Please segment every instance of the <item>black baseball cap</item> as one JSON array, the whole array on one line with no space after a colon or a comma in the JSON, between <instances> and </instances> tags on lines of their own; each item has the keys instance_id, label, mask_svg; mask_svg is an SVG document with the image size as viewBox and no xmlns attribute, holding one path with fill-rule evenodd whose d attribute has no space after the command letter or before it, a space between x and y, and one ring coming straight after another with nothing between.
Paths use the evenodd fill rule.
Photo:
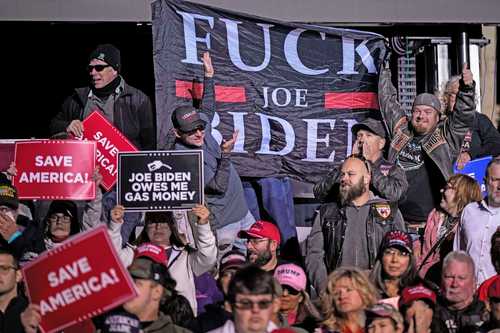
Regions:
<instances>
[{"instance_id":1,"label":"black baseball cap","mask_svg":"<svg viewBox=\"0 0 500 333\"><path fill-rule=\"evenodd\" d=\"M206 122L202 119L201 119L197 109L191 106L182 106L175 109L172 114L172 122L174 127L179 130L183 132L188 132L196 129L197 128L201 127L205 128Z\"/></svg>"},{"instance_id":2,"label":"black baseball cap","mask_svg":"<svg viewBox=\"0 0 500 333\"><path fill-rule=\"evenodd\" d=\"M384 127L381 121L377 120L373 118L365 118L364 120L354 125L353 125L351 130L354 135L357 135L358 130L366 130L371 132L382 138L386 136Z\"/></svg>"}]
</instances>

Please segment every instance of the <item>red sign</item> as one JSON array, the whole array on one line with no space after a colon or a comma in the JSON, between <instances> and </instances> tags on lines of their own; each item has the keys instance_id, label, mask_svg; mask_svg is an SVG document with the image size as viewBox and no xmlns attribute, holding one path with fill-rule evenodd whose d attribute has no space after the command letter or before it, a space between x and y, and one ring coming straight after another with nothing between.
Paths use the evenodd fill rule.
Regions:
<instances>
[{"instance_id":1,"label":"red sign","mask_svg":"<svg viewBox=\"0 0 500 333\"><path fill-rule=\"evenodd\" d=\"M132 279L121 263L107 233L106 226L103 225L85 233L75 236L52 250L45 252L34 261L24 266L22 270L30 302L40 305L42 317L40 327L42 331L48 333L58 331L116 307L131 299L137 295Z\"/></svg>"},{"instance_id":2,"label":"red sign","mask_svg":"<svg viewBox=\"0 0 500 333\"><path fill-rule=\"evenodd\" d=\"M83 122L84 130L83 139L96 141L96 165L100 166L100 172L103 177L102 185L107 191L117 182L117 158L118 152L134 152L138 150L133 144L98 111L93 111Z\"/></svg>"},{"instance_id":3,"label":"red sign","mask_svg":"<svg viewBox=\"0 0 500 333\"><path fill-rule=\"evenodd\" d=\"M20 199L55 199L78 200L90 200L95 198L95 182L91 179L95 166L95 142L85 142L70 140L36 140L32 141L16 142L15 151L15 161L18 175L13 179L13 185L17 188Z\"/></svg>"}]
</instances>

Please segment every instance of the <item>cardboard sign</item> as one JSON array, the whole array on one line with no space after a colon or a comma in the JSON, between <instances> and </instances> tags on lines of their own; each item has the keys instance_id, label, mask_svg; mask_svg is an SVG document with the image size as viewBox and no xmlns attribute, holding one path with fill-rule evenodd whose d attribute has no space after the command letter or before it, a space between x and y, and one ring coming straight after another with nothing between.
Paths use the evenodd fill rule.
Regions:
<instances>
[{"instance_id":1,"label":"cardboard sign","mask_svg":"<svg viewBox=\"0 0 500 333\"><path fill-rule=\"evenodd\" d=\"M117 196L118 204L122 205L129 211L164 211L180 209L185 210L203 203L203 150L189 150L187 151L157 151L130 153L119 153L118 162L119 181L117 187Z\"/></svg>"},{"instance_id":2,"label":"cardboard sign","mask_svg":"<svg viewBox=\"0 0 500 333\"><path fill-rule=\"evenodd\" d=\"M103 178L101 185L108 191L117 181L117 158L118 152L134 152L138 150L121 132L98 111L93 111L83 122L84 129L83 136L83 140L92 140L96 142L96 165L100 166L100 172Z\"/></svg>"},{"instance_id":3,"label":"cardboard sign","mask_svg":"<svg viewBox=\"0 0 500 333\"><path fill-rule=\"evenodd\" d=\"M40 327L43 332L54 332L83 321L120 305L136 296L135 286L130 276L121 263L107 233L106 226L102 225L85 233L73 237L54 249L43 253L34 261L24 266L22 270L30 302L40 305L42 317Z\"/></svg>"},{"instance_id":4,"label":"cardboard sign","mask_svg":"<svg viewBox=\"0 0 500 333\"><path fill-rule=\"evenodd\" d=\"M95 142L85 142L70 140L32 140L34 141L17 142L15 148L15 160L17 171L17 176L13 178L13 185L17 188L20 199L49 199L72 200L90 200L95 198L95 184L92 178L95 166Z\"/></svg>"},{"instance_id":5,"label":"cardboard sign","mask_svg":"<svg viewBox=\"0 0 500 333\"><path fill-rule=\"evenodd\" d=\"M484 197L486 194L486 186L484 178L486 173L486 168L488 164L492 159L492 156L485 157L472 160L465 165L463 169L458 170L455 163L454 169L454 173L465 174L475 179L479 183L481 187L481 191Z\"/></svg>"}]
</instances>

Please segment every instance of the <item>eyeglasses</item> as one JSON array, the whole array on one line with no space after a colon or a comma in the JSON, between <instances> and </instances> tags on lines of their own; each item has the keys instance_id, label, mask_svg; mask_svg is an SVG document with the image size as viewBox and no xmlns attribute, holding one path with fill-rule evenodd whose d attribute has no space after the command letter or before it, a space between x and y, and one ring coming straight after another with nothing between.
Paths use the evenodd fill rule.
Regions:
<instances>
[{"instance_id":1,"label":"eyeglasses","mask_svg":"<svg viewBox=\"0 0 500 333\"><path fill-rule=\"evenodd\" d=\"M286 285L281 285L283 292L286 291L289 295L296 296L300 294L300 291L295 289L290 286Z\"/></svg>"},{"instance_id":2,"label":"eyeglasses","mask_svg":"<svg viewBox=\"0 0 500 333\"><path fill-rule=\"evenodd\" d=\"M257 305L258 309L263 310L268 309L271 305L273 301L271 300L263 300L255 302L247 299L244 299L240 301L236 301L234 304L237 309L242 310L250 310L254 309L254 306Z\"/></svg>"},{"instance_id":3,"label":"eyeglasses","mask_svg":"<svg viewBox=\"0 0 500 333\"><path fill-rule=\"evenodd\" d=\"M4 275L8 273L9 270L14 269L12 270L16 270L18 269L14 266L6 265L0 265L0 274Z\"/></svg>"},{"instance_id":4,"label":"eyeglasses","mask_svg":"<svg viewBox=\"0 0 500 333\"><path fill-rule=\"evenodd\" d=\"M250 238L249 240L248 238L248 243L254 246L258 245L260 243L269 240L266 238Z\"/></svg>"},{"instance_id":5,"label":"eyeglasses","mask_svg":"<svg viewBox=\"0 0 500 333\"><path fill-rule=\"evenodd\" d=\"M202 125L199 126L192 130L184 132L185 131L180 131L184 134L188 136L190 136L196 134L198 131L203 132L205 129L206 128Z\"/></svg>"},{"instance_id":6,"label":"eyeglasses","mask_svg":"<svg viewBox=\"0 0 500 333\"><path fill-rule=\"evenodd\" d=\"M59 221L65 223L70 223L71 219L71 217L64 215L52 215L47 219L51 222L55 222Z\"/></svg>"},{"instance_id":7,"label":"eyeglasses","mask_svg":"<svg viewBox=\"0 0 500 333\"><path fill-rule=\"evenodd\" d=\"M99 64L97 65L88 65L87 68L88 72L91 72L95 69L96 72L102 72L105 68L110 67L112 66L107 64L105 65Z\"/></svg>"}]
</instances>

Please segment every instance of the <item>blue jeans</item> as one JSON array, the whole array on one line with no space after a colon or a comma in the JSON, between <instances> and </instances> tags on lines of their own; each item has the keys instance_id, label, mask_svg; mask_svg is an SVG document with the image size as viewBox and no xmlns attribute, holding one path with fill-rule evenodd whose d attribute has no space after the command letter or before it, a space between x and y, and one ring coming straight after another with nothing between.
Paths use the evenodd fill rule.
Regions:
<instances>
[{"instance_id":1,"label":"blue jeans","mask_svg":"<svg viewBox=\"0 0 500 333\"><path fill-rule=\"evenodd\" d=\"M135 229L135 227L141 223L141 213L135 212L129 212L124 214L124 222L121 228L122 244L125 245L128 241L130 236ZM117 203L117 198L116 189L114 186L110 191L103 194L102 203L103 215L101 219L108 222L110 221L110 211L115 207Z\"/></svg>"},{"instance_id":2,"label":"blue jeans","mask_svg":"<svg viewBox=\"0 0 500 333\"><path fill-rule=\"evenodd\" d=\"M280 178L272 177L265 178L247 179L241 183L243 183L245 197L249 208L256 220L267 220L275 223L280 230L281 242L283 246L290 238L297 237L297 233L294 219L295 215L294 210L292 185L289 178L285 177Z\"/></svg>"}]
</instances>

